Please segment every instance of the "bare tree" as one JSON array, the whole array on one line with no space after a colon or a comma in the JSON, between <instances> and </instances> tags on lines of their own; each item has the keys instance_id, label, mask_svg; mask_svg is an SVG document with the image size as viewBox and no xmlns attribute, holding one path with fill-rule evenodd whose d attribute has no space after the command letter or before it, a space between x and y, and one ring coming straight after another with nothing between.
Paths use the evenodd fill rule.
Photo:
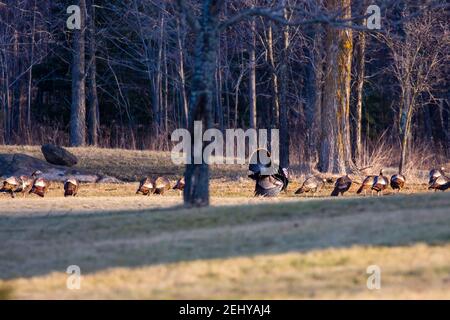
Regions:
<instances>
[{"instance_id":1,"label":"bare tree","mask_svg":"<svg viewBox=\"0 0 450 320\"><path fill-rule=\"evenodd\" d=\"M72 99L70 125L70 146L81 146L85 145L86 135L86 111L85 76L85 42L86 20L86 0L79 0L81 23L81 30L74 29L73 46L72 79Z\"/></svg>"},{"instance_id":2,"label":"bare tree","mask_svg":"<svg viewBox=\"0 0 450 320\"><path fill-rule=\"evenodd\" d=\"M320 170L325 172L342 173L355 170L351 155L349 109L351 69L352 50L353 46L351 29L336 29L328 26L326 40L326 65L324 89L323 104L323 123L322 140L320 149L319 166ZM350 0L328 0L329 10L340 12L341 19L351 19L351 15Z\"/></svg>"},{"instance_id":3,"label":"bare tree","mask_svg":"<svg viewBox=\"0 0 450 320\"><path fill-rule=\"evenodd\" d=\"M400 174L404 171L408 158L408 149L412 136L412 119L414 114L423 103L423 94L427 93L428 97L432 96L433 85L439 84L442 79L441 68L448 62L449 36L448 25L443 17L436 12L425 12L421 15L404 20L401 33L394 33L392 29L387 35L380 35L390 49L392 57L391 71L397 80L401 93L398 105L398 124L401 149L399 168Z\"/></svg>"}]
</instances>

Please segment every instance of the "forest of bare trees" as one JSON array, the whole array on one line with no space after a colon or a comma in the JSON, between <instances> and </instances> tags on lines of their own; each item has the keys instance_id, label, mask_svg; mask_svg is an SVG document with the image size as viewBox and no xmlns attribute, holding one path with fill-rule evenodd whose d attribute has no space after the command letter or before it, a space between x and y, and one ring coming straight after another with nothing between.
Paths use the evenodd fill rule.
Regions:
<instances>
[{"instance_id":1,"label":"forest of bare trees","mask_svg":"<svg viewBox=\"0 0 450 320\"><path fill-rule=\"evenodd\" d=\"M202 120L207 128L280 128L280 162L285 167L291 162L325 172L353 172L367 164L367 156L381 143L395 148L400 171L407 167L409 153L421 146L425 152L445 157L450 153L448 56L449 52L448 7L445 1L379 1L381 28L373 30L366 27L368 2L345 0L248 0L242 1L198 0L137 0L115 1L86 0L66 1L0 0L0 144L38 144L49 142L71 146L89 145L118 148L168 150L171 146L170 133L180 127L190 128L194 120ZM70 15L66 9L72 4L80 7L80 29L68 30L66 22ZM186 171L189 176L206 169L193 166ZM188 185L186 193L196 193Z\"/></svg>"}]
</instances>

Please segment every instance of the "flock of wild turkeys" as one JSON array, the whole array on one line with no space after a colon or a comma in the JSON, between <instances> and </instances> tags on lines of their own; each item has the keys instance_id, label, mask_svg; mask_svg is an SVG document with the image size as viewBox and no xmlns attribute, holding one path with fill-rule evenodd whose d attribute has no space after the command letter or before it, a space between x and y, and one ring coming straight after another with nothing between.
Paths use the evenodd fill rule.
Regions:
<instances>
[{"instance_id":1,"label":"flock of wild turkeys","mask_svg":"<svg viewBox=\"0 0 450 320\"><path fill-rule=\"evenodd\" d=\"M288 171L284 168L278 167L272 168L270 160L270 152L264 149L260 149L257 153L253 154L256 158L251 159L249 167L249 178L255 181L255 196L270 197L276 196L282 191L286 190L289 182L289 178ZM30 176L10 177L4 180L0 192L8 193L14 198L17 193L25 195L25 193L35 194L43 198L50 186L50 182L41 176L42 172L36 171ZM357 194L364 192L365 196L369 190L373 196L374 190L379 196L390 185L393 190L399 191L405 186L406 180L405 176L400 174L393 175L390 179L384 175L383 169L378 175L370 175L365 178L357 191ZM162 195L171 188L170 180L165 177L150 178L146 177L140 181L136 194L149 195L154 194L158 194ZM450 178L445 175L444 168L432 169L429 174L429 189L439 190L444 191L450 187ZM301 187L294 194L311 193L315 196L324 186L326 182L333 183L332 179L326 179L315 176L311 176L305 180ZM335 196L342 195L349 190L353 182L349 176L346 175L336 180L331 196ZM64 196L76 196L79 189L79 182L73 178L68 178L64 184ZM172 188L175 190L183 191L185 186L184 178L180 178ZM268 163L263 164L262 157L269 159Z\"/></svg>"}]
</instances>

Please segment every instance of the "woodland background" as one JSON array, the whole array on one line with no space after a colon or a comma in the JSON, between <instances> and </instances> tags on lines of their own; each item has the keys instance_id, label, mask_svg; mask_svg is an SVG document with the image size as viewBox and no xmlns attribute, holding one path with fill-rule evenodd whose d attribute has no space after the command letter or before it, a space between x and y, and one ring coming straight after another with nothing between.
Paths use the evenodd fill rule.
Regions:
<instances>
[{"instance_id":1,"label":"woodland background","mask_svg":"<svg viewBox=\"0 0 450 320\"><path fill-rule=\"evenodd\" d=\"M306 169L317 168L322 171L346 171L378 161L403 166L403 170L426 163L438 163L448 158L450 152L449 59L448 8L443 1L379 1L381 11L381 31L364 30L362 22L368 3L364 1L336 0L303 0L276 1L247 0L243 1L225 1L219 16L219 21L226 21L249 8L264 8L266 13L230 23L220 32L213 77L212 122L216 128L281 128L281 140L289 139L286 162L305 164ZM111 148L170 150L170 134L174 129L187 126L193 75L195 71L195 35L188 23L189 15L200 16L203 1L174 1L142 0L111 1L89 0L67 1L0 0L0 143L33 145L51 142L68 146L90 145ZM66 28L67 6L78 4L82 10L82 31L71 31ZM351 20L352 27L345 28L327 18L324 23L296 24L298 18L328 16L333 14ZM276 13L278 4L298 9L283 10L283 24Z\"/></svg>"}]
</instances>

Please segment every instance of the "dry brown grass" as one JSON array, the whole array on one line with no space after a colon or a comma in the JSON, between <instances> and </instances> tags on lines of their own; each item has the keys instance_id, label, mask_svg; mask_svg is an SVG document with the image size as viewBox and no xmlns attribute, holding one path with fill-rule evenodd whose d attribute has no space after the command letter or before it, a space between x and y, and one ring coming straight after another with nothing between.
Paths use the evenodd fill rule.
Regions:
<instances>
[{"instance_id":1,"label":"dry brown grass","mask_svg":"<svg viewBox=\"0 0 450 320\"><path fill-rule=\"evenodd\" d=\"M0 256L1 292L7 298L192 298L448 298L450 255L450 217L449 213L450 199L446 192L426 195L407 195L381 198L295 199L213 198L214 207L200 209L160 208L165 205L180 203L177 197L119 197L93 198L67 199L57 198L19 200L15 203L35 202L35 213L27 213L17 207L8 213L8 206L14 201L1 202L0 227ZM65 269L72 264L80 265L83 275L82 291L67 291ZM366 267L370 264L378 264L382 270L382 291L373 292L366 289ZM123 208L135 202L149 200L147 210L137 207ZM98 206L103 202L104 209L86 208L84 201L90 201ZM64 206L72 207L72 211L65 211ZM250 205L240 206L246 199ZM118 205L119 211L111 212Z\"/></svg>"},{"instance_id":2,"label":"dry brown grass","mask_svg":"<svg viewBox=\"0 0 450 320\"><path fill-rule=\"evenodd\" d=\"M253 198L254 183L246 177L246 166L213 166L211 183L212 208L188 209L182 207L182 197L173 189L163 196L135 196L137 183L111 184L82 184L77 198L63 198L62 184L53 183L47 196L43 199L33 195L14 199L0 193L0 299L19 298L47 299L150 298L365 298L449 298L450 248L450 199L447 193L416 194L426 191L426 176L416 175L401 194L379 198L354 196L359 184L354 184L344 198L328 198L333 185L328 183L315 199L292 194L306 178L302 173L295 171L287 192L274 199ZM145 175L166 175L173 180L182 173L183 168L172 165L169 154L162 152L83 148L68 148L80 158L79 167L118 177L127 181L135 181ZM67 291L65 269L72 264L80 265L83 273L82 291ZM366 287L366 266L377 263L382 269L382 290L369 292ZM0 153L22 152L43 159L38 147L0 146ZM387 175L395 173L395 169L387 169ZM363 177L354 177L355 181L361 181Z\"/></svg>"},{"instance_id":3,"label":"dry brown grass","mask_svg":"<svg viewBox=\"0 0 450 320\"><path fill-rule=\"evenodd\" d=\"M315 250L307 253L294 253L261 255L246 257L194 261L135 268L112 268L84 276L80 290L66 290L65 285L67 275L60 272L30 279L19 279L7 282L15 288L12 298L21 299L176 299L417 299L450 299L450 245L434 246L419 244L406 247L365 247L357 246L346 249ZM377 263L381 268L381 290L368 290L366 286L366 267Z\"/></svg>"}]
</instances>

